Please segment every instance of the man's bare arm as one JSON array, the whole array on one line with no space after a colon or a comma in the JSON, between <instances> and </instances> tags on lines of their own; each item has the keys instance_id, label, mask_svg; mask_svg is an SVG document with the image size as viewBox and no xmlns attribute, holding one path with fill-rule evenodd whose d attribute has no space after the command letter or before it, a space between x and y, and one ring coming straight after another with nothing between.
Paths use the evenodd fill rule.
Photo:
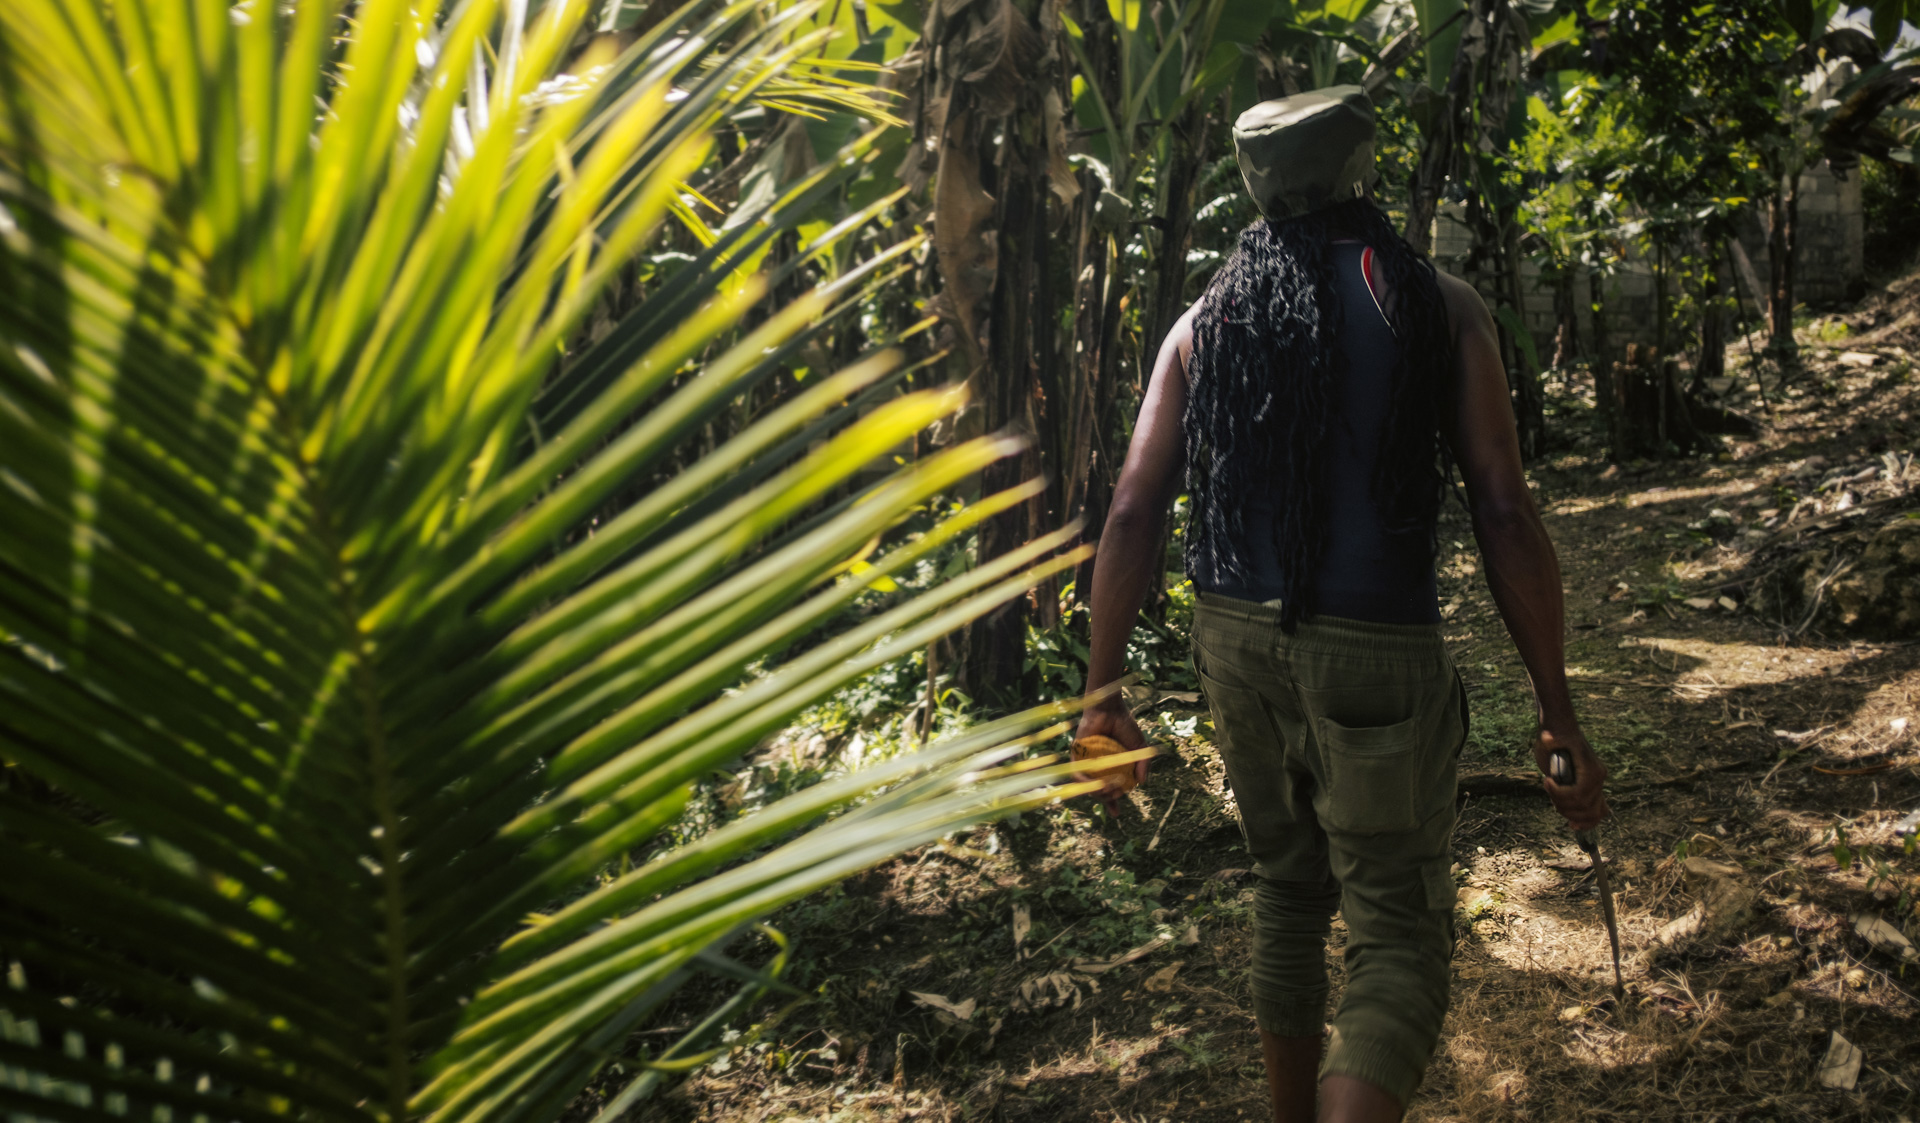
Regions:
<instances>
[{"instance_id":1,"label":"man's bare arm","mask_svg":"<svg viewBox=\"0 0 1920 1123\"><path fill-rule=\"evenodd\" d=\"M1185 362L1190 351L1192 308L1176 324L1161 348L1101 534L1090 593L1091 630L1087 690L1091 692L1124 675L1126 645L1151 582L1162 579L1164 560L1156 555L1163 521L1179 480L1184 447L1183 418L1187 397ZM1146 742L1123 702L1117 697L1087 709L1080 726L1080 736L1097 734L1112 737L1129 748L1139 748Z\"/></svg>"},{"instance_id":2,"label":"man's bare arm","mask_svg":"<svg viewBox=\"0 0 1920 1123\"><path fill-rule=\"evenodd\" d=\"M1525 482L1509 394L1492 319L1478 293L1463 281L1442 275L1440 280L1453 324L1459 387L1455 410L1446 434L1467 489L1475 533L1493 597L1533 683L1540 727L1532 749L1544 773L1549 754L1558 748L1573 754L1577 783L1565 787L1543 780L1556 807L1577 830L1596 825L1607 813L1602 787L1607 771L1589 747L1575 717L1565 675L1563 594L1557 557Z\"/></svg>"}]
</instances>

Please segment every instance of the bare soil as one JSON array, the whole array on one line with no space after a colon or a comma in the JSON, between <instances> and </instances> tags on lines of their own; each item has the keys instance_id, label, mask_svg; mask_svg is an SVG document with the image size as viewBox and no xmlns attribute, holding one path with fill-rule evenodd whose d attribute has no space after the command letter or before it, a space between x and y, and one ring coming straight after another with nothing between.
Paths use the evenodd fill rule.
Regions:
<instances>
[{"instance_id":1,"label":"bare soil","mask_svg":"<svg viewBox=\"0 0 1920 1123\"><path fill-rule=\"evenodd\" d=\"M1920 647L1909 641L1860 642L1749 603L1757 560L1799 501L1812 456L1838 469L1920 444L1914 364L1916 285L1866 305L1847 337L1829 320L1808 328L1799 369L1762 371L1766 401L1753 394L1748 352L1736 343L1725 403L1762 421L1761 433L1714 458L1615 466L1583 448L1578 401L1556 423L1570 448L1532 473L1566 575L1570 670L1588 734L1610 765L1614 820L1601 832L1619 903L1627 999L1613 1003L1608 950L1589 864L1526 776L1523 745L1531 729L1527 681L1486 592L1458 511L1442 529L1449 642L1472 692L1475 728L1466 754L1455 849L1460 896L1453 1004L1438 1053L1409 1113L1412 1120L1912 1120L1920 1117L1920 965L1870 945L1852 918L1880 916L1920 943L1920 859L1901 853L1893 824L1920 804ZM1091 806L1062 806L906 856L779 921L800 942L795 977L812 997L653 1105L651 1117L679 1120L966 1120L1229 1121L1269 1117L1244 975L1251 937L1244 853L1204 712L1174 696L1149 706L1176 745L1115 821ZM1837 1032L1865 1055L1851 1089L1823 1085L1817 1074ZM1328 953L1338 997L1341 930ZM1881 489L1895 498L1920 471ZM1132 962L1103 961L1145 946Z\"/></svg>"}]
</instances>

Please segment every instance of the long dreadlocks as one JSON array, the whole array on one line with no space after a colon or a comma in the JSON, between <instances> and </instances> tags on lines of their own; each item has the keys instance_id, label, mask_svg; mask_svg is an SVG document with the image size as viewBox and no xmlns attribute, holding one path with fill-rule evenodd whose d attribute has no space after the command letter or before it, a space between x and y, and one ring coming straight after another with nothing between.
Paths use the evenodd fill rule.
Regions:
<instances>
[{"instance_id":1,"label":"long dreadlocks","mask_svg":"<svg viewBox=\"0 0 1920 1123\"><path fill-rule=\"evenodd\" d=\"M1237 249L1203 296L1195 319L1184 427L1190 504L1186 543L1188 572L1241 582L1249 549L1275 549L1283 576L1282 628L1290 633L1315 608L1315 576L1326 540L1325 455L1330 416L1347 362L1336 341L1344 323L1329 243L1345 237L1372 246L1390 301L1388 318L1399 344L1372 495L1389 531L1431 530L1450 470L1438 459L1437 421L1451 410L1452 364L1447 312L1430 262L1397 235L1371 199L1360 198L1289 220L1256 222L1242 233ZM1245 497L1265 491L1274 500L1273 543L1246 542Z\"/></svg>"}]
</instances>

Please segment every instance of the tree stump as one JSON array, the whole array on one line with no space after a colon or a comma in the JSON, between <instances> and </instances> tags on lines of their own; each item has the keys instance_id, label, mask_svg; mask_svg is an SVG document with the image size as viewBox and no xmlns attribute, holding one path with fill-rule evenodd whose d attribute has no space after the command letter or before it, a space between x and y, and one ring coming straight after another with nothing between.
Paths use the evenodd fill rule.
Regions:
<instances>
[{"instance_id":1,"label":"tree stump","mask_svg":"<svg viewBox=\"0 0 1920 1123\"><path fill-rule=\"evenodd\" d=\"M1629 343L1624 361L1614 364L1612 382L1614 416L1621 419L1614 454L1617 459L1638 456L1662 457L1718 449L1718 443L1694 423L1696 406L1681 387L1678 361L1661 358L1657 349Z\"/></svg>"}]
</instances>

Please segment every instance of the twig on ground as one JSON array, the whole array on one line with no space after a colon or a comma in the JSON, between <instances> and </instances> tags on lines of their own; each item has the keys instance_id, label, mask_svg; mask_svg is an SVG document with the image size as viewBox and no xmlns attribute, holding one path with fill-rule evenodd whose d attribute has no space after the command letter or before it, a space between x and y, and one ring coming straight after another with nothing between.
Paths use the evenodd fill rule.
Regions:
<instances>
[{"instance_id":1,"label":"twig on ground","mask_svg":"<svg viewBox=\"0 0 1920 1123\"><path fill-rule=\"evenodd\" d=\"M1179 797L1181 789L1176 788L1173 797L1169 800L1167 809L1148 844L1145 851L1150 852L1157 848L1160 841L1162 832L1171 815Z\"/></svg>"},{"instance_id":2,"label":"twig on ground","mask_svg":"<svg viewBox=\"0 0 1920 1123\"><path fill-rule=\"evenodd\" d=\"M1807 630L1816 616L1827 587L1833 581L1851 569L1858 562L1858 558L1839 560L1816 587L1812 596L1806 616L1791 634L1796 638Z\"/></svg>"}]
</instances>

